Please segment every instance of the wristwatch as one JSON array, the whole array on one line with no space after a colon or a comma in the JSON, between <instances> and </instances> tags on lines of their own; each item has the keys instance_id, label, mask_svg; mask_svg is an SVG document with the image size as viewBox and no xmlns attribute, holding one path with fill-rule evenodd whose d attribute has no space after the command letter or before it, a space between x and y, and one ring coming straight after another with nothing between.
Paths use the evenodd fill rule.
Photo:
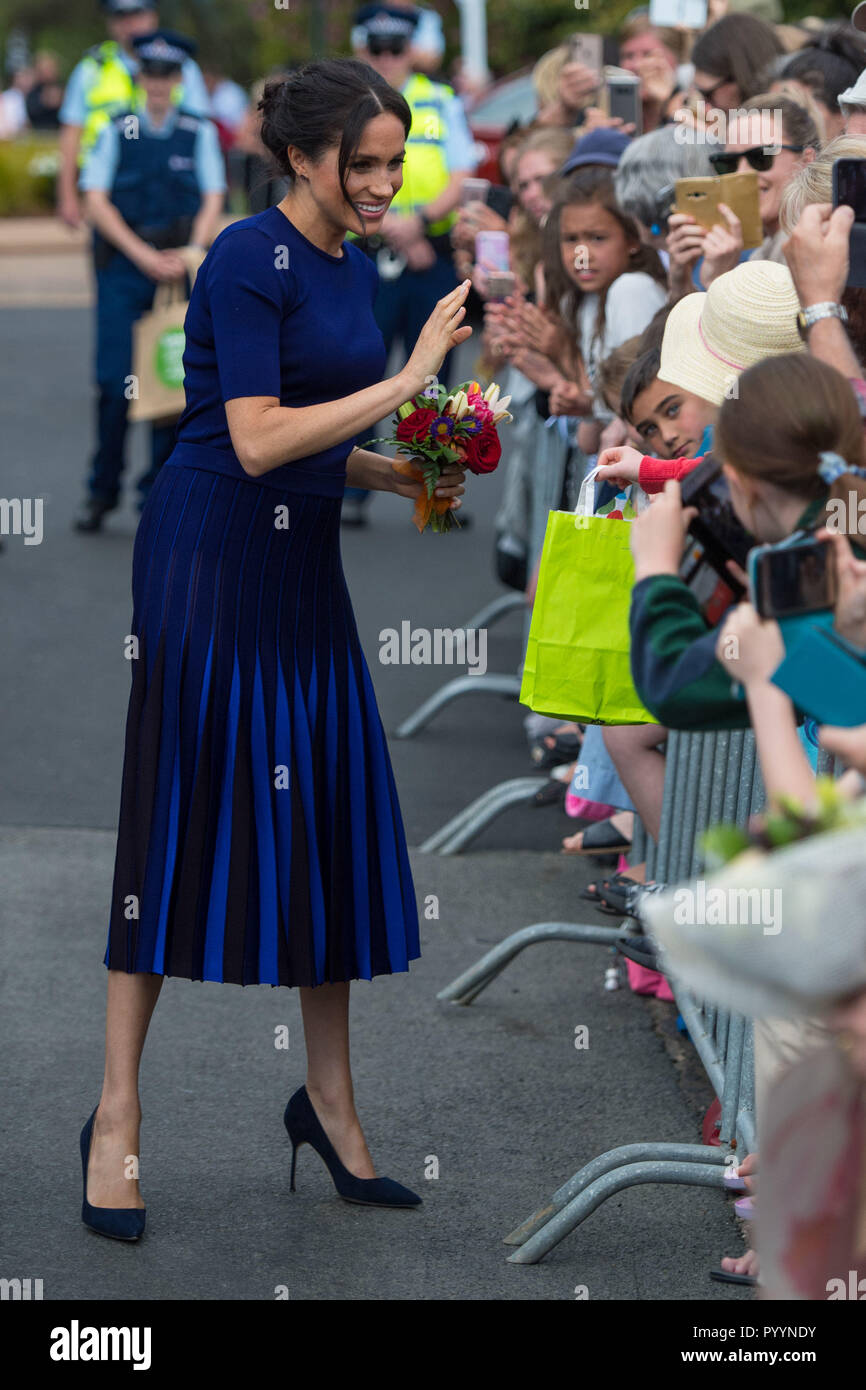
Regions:
<instances>
[{"instance_id":1,"label":"wristwatch","mask_svg":"<svg viewBox=\"0 0 866 1390\"><path fill-rule=\"evenodd\" d=\"M432 220L423 209L418 209L417 214L422 224L424 235L429 237Z\"/></svg>"},{"instance_id":2,"label":"wristwatch","mask_svg":"<svg viewBox=\"0 0 866 1390\"><path fill-rule=\"evenodd\" d=\"M800 310L797 316L797 327L801 338L805 341L809 330L815 323L822 319L832 317L838 318L843 323L847 323L848 316L844 306L836 302L820 302Z\"/></svg>"}]
</instances>

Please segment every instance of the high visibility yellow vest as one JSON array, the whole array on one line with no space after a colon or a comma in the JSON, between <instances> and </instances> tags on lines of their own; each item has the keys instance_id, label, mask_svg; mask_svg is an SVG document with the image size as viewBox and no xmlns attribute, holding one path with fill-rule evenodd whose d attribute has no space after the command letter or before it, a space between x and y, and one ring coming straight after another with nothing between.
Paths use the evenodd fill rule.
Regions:
<instances>
[{"instance_id":1,"label":"high visibility yellow vest","mask_svg":"<svg viewBox=\"0 0 866 1390\"><path fill-rule=\"evenodd\" d=\"M107 40L88 51L83 60L84 66L86 113L80 144L79 164L83 165L96 142L102 130L112 117L126 111L143 109L147 95L136 83L122 59L120 45L112 40ZM178 84L172 91L172 100L179 104L182 94L182 84Z\"/></svg>"},{"instance_id":2,"label":"high visibility yellow vest","mask_svg":"<svg viewBox=\"0 0 866 1390\"><path fill-rule=\"evenodd\" d=\"M412 112L412 124L406 142L406 158L403 167L403 184L391 202L391 209L403 212L414 212L432 202L449 183L450 173L446 158L447 104L456 95L449 85L433 82L426 74L414 73L402 93ZM428 228L433 235L447 232L456 220L458 213L454 210Z\"/></svg>"}]
</instances>

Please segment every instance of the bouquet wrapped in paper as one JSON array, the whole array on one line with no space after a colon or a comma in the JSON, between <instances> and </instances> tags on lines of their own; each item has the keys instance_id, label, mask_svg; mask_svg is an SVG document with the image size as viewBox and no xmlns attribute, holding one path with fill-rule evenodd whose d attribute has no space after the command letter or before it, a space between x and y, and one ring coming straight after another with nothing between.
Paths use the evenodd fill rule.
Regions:
<instances>
[{"instance_id":1,"label":"bouquet wrapped in paper","mask_svg":"<svg viewBox=\"0 0 866 1390\"><path fill-rule=\"evenodd\" d=\"M393 465L397 472L422 482L424 486L416 504L413 521L420 534L427 528L444 533L459 524L448 499L434 496L444 466L462 460L468 470L478 475L494 471L500 461L501 447L497 427L502 421L513 419L507 409L511 396L500 399L498 386L494 382L483 393L478 382L469 380L451 393L435 382L397 410L394 420L394 435L365 442L384 442L398 445L407 458L398 458Z\"/></svg>"}]
</instances>

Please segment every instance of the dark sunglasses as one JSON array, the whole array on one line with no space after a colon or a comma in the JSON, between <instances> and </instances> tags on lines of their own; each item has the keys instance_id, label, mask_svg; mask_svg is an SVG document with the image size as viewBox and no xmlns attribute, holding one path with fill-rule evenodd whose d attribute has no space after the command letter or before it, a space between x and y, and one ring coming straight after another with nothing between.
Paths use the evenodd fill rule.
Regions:
<instances>
[{"instance_id":1,"label":"dark sunglasses","mask_svg":"<svg viewBox=\"0 0 866 1390\"><path fill-rule=\"evenodd\" d=\"M709 89L703 89L694 84L694 89L708 106L712 106L717 91L722 87L734 79L727 77L720 80Z\"/></svg>"},{"instance_id":2,"label":"dark sunglasses","mask_svg":"<svg viewBox=\"0 0 866 1390\"><path fill-rule=\"evenodd\" d=\"M754 147L747 150L734 153L718 152L709 155L710 163L717 174L722 175L736 172L740 159L745 158L752 169L758 172L767 172L772 166L776 155L782 150L802 152L806 146L801 145L783 144L781 145Z\"/></svg>"},{"instance_id":3,"label":"dark sunglasses","mask_svg":"<svg viewBox=\"0 0 866 1390\"><path fill-rule=\"evenodd\" d=\"M403 55L408 47L408 41L403 38L388 39L369 35L367 43L370 54L377 55L388 53L395 56Z\"/></svg>"}]
</instances>

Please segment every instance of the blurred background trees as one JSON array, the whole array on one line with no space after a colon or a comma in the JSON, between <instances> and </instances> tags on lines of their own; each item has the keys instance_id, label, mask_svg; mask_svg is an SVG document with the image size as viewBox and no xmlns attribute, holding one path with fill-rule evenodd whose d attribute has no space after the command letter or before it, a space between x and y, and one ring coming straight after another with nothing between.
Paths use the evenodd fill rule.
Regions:
<instances>
[{"instance_id":1,"label":"blurred background trees","mask_svg":"<svg viewBox=\"0 0 866 1390\"><path fill-rule=\"evenodd\" d=\"M317 45L331 55L350 54L349 31L358 0L284 0L252 0L160 0L160 22L197 37L202 61L215 63L224 73L245 85L275 67L311 58ZM496 76L529 64L574 30L612 34L634 5L633 0L588 0L588 8L578 9L568 0L488 0L489 63ZM85 48L104 37L103 17L95 0L5 0L0 18L0 50L7 65L10 38L21 33L31 48L47 48L59 53L66 76ZM847 19L853 6L840 10L837 0L781 0L787 22L810 14L826 19ZM447 40L446 67L460 51L460 14L455 0L424 0L442 15Z\"/></svg>"}]
</instances>

